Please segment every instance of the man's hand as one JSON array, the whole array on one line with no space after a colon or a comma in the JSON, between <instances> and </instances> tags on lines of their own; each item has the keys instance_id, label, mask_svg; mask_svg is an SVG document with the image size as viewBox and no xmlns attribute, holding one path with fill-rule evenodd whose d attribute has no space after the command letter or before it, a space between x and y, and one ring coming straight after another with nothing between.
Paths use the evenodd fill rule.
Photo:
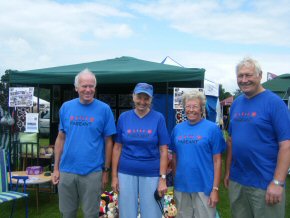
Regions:
<instances>
[{"instance_id":1,"label":"man's hand","mask_svg":"<svg viewBox=\"0 0 290 218\"><path fill-rule=\"evenodd\" d=\"M229 173L225 173L224 179L223 183L224 182L225 189L226 188L230 187L229 186Z\"/></svg>"},{"instance_id":2,"label":"man's hand","mask_svg":"<svg viewBox=\"0 0 290 218\"><path fill-rule=\"evenodd\" d=\"M59 183L60 176L60 172L58 170L54 170L53 174L52 175L52 183L55 185Z\"/></svg>"},{"instance_id":3,"label":"man's hand","mask_svg":"<svg viewBox=\"0 0 290 218\"><path fill-rule=\"evenodd\" d=\"M102 174L102 190L106 190L105 189L107 185L109 180L108 177L109 172L107 172L103 171Z\"/></svg>"},{"instance_id":4,"label":"man's hand","mask_svg":"<svg viewBox=\"0 0 290 218\"><path fill-rule=\"evenodd\" d=\"M212 191L209 197L208 202L209 207L213 208L216 207L217 204L219 200L219 195L217 190L212 190Z\"/></svg>"},{"instance_id":5,"label":"man's hand","mask_svg":"<svg viewBox=\"0 0 290 218\"><path fill-rule=\"evenodd\" d=\"M118 177L113 177L112 180L111 186L112 190L116 193L119 193L119 182Z\"/></svg>"},{"instance_id":6,"label":"man's hand","mask_svg":"<svg viewBox=\"0 0 290 218\"><path fill-rule=\"evenodd\" d=\"M278 185L276 185L272 182L271 182L268 187L267 190L265 199L267 204L271 205L279 203L282 201L283 187Z\"/></svg>"}]
</instances>

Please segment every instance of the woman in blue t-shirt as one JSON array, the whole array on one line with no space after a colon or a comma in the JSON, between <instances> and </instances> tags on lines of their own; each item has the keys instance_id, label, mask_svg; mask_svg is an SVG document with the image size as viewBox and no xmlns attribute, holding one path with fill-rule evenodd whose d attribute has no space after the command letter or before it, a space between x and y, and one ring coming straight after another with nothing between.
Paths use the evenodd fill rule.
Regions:
<instances>
[{"instance_id":1,"label":"woman in blue t-shirt","mask_svg":"<svg viewBox=\"0 0 290 218\"><path fill-rule=\"evenodd\" d=\"M216 211L216 204L218 203L219 197L218 193L221 175L221 154L225 148L225 143L220 128L214 123L205 119L204 120L205 110L205 104L206 100L204 94L200 92L194 92L183 95L183 107L184 107L187 120L175 126L172 133L171 140L171 147L173 151L173 172L175 173L174 184L174 195L178 213L176 217L179 218L187 217L204 218L214 218Z\"/></svg>"},{"instance_id":2,"label":"woman in blue t-shirt","mask_svg":"<svg viewBox=\"0 0 290 218\"><path fill-rule=\"evenodd\" d=\"M141 218L161 218L162 216L160 208L154 198L154 193L157 188L160 196L162 196L167 192L166 180L167 158L167 146L170 141L166 127L165 121L162 114L150 108L153 94L153 89L152 85L145 83L138 83L135 88L133 94L134 109L123 113L120 115L117 126L117 133L113 150L112 165L112 187L113 191L119 193L119 212L120 218L136 218L138 214L138 206L140 209Z\"/></svg>"}]
</instances>

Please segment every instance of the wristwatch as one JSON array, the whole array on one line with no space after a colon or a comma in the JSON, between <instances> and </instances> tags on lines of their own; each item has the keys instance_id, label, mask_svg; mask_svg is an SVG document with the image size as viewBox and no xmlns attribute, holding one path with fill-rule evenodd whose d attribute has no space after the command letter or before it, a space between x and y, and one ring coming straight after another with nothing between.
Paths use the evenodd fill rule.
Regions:
<instances>
[{"instance_id":1,"label":"wristwatch","mask_svg":"<svg viewBox=\"0 0 290 218\"><path fill-rule=\"evenodd\" d=\"M110 172L111 168L107 167L102 167L102 171L105 172Z\"/></svg>"},{"instance_id":2,"label":"wristwatch","mask_svg":"<svg viewBox=\"0 0 290 218\"><path fill-rule=\"evenodd\" d=\"M211 189L214 190L219 191L219 188L216 186L215 186Z\"/></svg>"},{"instance_id":3,"label":"wristwatch","mask_svg":"<svg viewBox=\"0 0 290 218\"><path fill-rule=\"evenodd\" d=\"M166 179L166 175L165 174L162 174L158 176L162 178L162 179Z\"/></svg>"},{"instance_id":4,"label":"wristwatch","mask_svg":"<svg viewBox=\"0 0 290 218\"><path fill-rule=\"evenodd\" d=\"M275 179L273 179L272 182L276 185L283 187L284 187L285 183Z\"/></svg>"}]
</instances>

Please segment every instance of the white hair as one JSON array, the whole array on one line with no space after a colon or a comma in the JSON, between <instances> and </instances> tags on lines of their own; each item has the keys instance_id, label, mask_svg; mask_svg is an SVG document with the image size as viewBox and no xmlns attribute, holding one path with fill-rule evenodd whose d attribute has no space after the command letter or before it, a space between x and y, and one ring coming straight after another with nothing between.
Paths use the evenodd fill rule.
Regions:
<instances>
[{"instance_id":1,"label":"white hair","mask_svg":"<svg viewBox=\"0 0 290 218\"><path fill-rule=\"evenodd\" d=\"M79 84L79 78L80 76L85 74L90 75L92 75L94 77L95 83L95 88L97 84L97 80L95 74L87 68L83 70L76 75L75 78L74 84L75 88L78 88Z\"/></svg>"},{"instance_id":2,"label":"white hair","mask_svg":"<svg viewBox=\"0 0 290 218\"><path fill-rule=\"evenodd\" d=\"M241 67L245 66L248 67L254 67L255 69L256 76L258 76L262 75L262 71L259 62L254 59L249 57L245 57L244 59L237 64L236 69L236 75L237 75Z\"/></svg>"},{"instance_id":3,"label":"white hair","mask_svg":"<svg viewBox=\"0 0 290 218\"><path fill-rule=\"evenodd\" d=\"M197 99L200 101L202 113L202 116L205 117L206 113L205 114L206 99L205 95L201 92L197 91L193 91L188 93L183 94L182 99L183 107L185 110L186 102L190 100Z\"/></svg>"}]
</instances>

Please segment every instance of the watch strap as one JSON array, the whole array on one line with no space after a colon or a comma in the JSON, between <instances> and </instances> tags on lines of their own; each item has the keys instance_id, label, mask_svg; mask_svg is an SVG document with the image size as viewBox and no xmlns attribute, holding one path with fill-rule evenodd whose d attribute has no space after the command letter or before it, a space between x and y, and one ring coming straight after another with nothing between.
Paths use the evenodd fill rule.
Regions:
<instances>
[{"instance_id":1,"label":"watch strap","mask_svg":"<svg viewBox=\"0 0 290 218\"><path fill-rule=\"evenodd\" d=\"M272 180L273 184L283 187L284 187L285 183L286 182L282 182L278 180L274 179Z\"/></svg>"},{"instance_id":2,"label":"watch strap","mask_svg":"<svg viewBox=\"0 0 290 218\"><path fill-rule=\"evenodd\" d=\"M160 174L159 177L163 179L166 179L166 175L164 174Z\"/></svg>"}]
</instances>

